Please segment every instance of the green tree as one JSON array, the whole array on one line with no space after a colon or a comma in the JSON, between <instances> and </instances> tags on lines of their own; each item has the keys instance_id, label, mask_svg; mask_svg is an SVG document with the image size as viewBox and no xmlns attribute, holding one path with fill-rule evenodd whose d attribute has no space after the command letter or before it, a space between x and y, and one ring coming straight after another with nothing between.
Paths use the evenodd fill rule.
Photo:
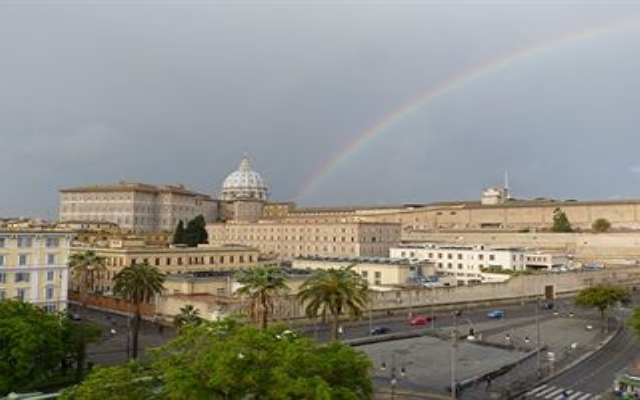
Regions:
<instances>
[{"instance_id":1,"label":"green tree","mask_svg":"<svg viewBox=\"0 0 640 400\"><path fill-rule=\"evenodd\" d=\"M556 208L553 213L553 219L552 232L573 232L571 224L565 212L560 209L561 208Z\"/></svg>"},{"instance_id":2,"label":"green tree","mask_svg":"<svg viewBox=\"0 0 640 400\"><path fill-rule=\"evenodd\" d=\"M0 396L10 392L20 390L37 380L47 377L58 366L65 355L65 348L63 326L57 315L53 314L48 314L39 307L21 300L0 300Z\"/></svg>"},{"instance_id":3,"label":"green tree","mask_svg":"<svg viewBox=\"0 0 640 400\"><path fill-rule=\"evenodd\" d=\"M92 250L86 250L86 251L74 253L69 256L68 265L70 269L71 277L78 291L79 299L81 306L82 320L86 320L87 308L87 301L88 293L94 291L95 274L106 270L106 259L98 255ZM86 339L81 335L77 337L76 348L77 359L76 360L76 381L82 379L86 358Z\"/></svg>"},{"instance_id":4,"label":"green tree","mask_svg":"<svg viewBox=\"0 0 640 400\"><path fill-rule=\"evenodd\" d=\"M143 262L126 267L119 272L114 278L114 290L115 294L120 296L134 305L134 314L132 326L132 347L131 358L136 359L138 354L138 341L139 329L141 318L141 304L150 301L154 296L162 293L165 276L158 268L151 266L147 263Z\"/></svg>"},{"instance_id":5,"label":"green tree","mask_svg":"<svg viewBox=\"0 0 640 400\"><path fill-rule=\"evenodd\" d=\"M260 329L267 329L269 317L273 315L274 309L274 303L276 299L288 293L290 289L287 284L287 280L286 276L281 268L272 266L260 266L241 271L236 276L236 281L242 285L235 293L249 298L250 304L250 310L249 315L254 322L259 322Z\"/></svg>"},{"instance_id":6,"label":"green tree","mask_svg":"<svg viewBox=\"0 0 640 400\"><path fill-rule=\"evenodd\" d=\"M148 367L133 360L121 365L94 368L91 373L81 384L64 389L60 394L59 399L64 400L83 400L106 399L131 400L148 399L158 399L162 397L156 392L156 388L161 384L154 376L153 371Z\"/></svg>"},{"instance_id":7,"label":"green tree","mask_svg":"<svg viewBox=\"0 0 640 400\"><path fill-rule=\"evenodd\" d=\"M173 235L172 242L172 244L186 244L186 240L185 235L186 234L184 224L182 220L180 220L177 225Z\"/></svg>"},{"instance_id":8,"label":"green tree","mask_svg":"<svg viewBox=\"0 0 640 400\"><path fill-rule=\"evenodd\" d=\"M626 304L630 301L631 297L629 290L623 287L609 284L601 284L581 290L577 295L575 299L575 304L581 307L596 308L600 313L603 329L604 331L608 330L606 319L607 311L614 305L618 303Z\"/></svg>"},{"instance_id":9,"label":"green tree","mask_svg":"<svg viewBox=\"0 0 640 400\"><path fill-rule=\"evenodd\" d=\"M207 322L189 330L161 348L151 350L151 362L156 373L162 376L164 398L171 399L362 399L372 399L372 385L369 375L371 362L365 354L339 342L321 346L316 345L311 339L304 338L282 326L273 326L262 330L230 320Z\"/></svg>"},{"instance_id":10,"label":"green tree","mask_svg":"<svg viewBox=\"0 0 640 400\"><path fill-rule=\"evenodd\" d=\"M308 279L304 281L299 290L298 297L305 306L305 314L312 319L319 317L326 322L327 316L331 317L332 327L332 337L334 341L338 340L339 323L340 317L345 311L350 318L358 318L368 306L369 300L368 284L363 278L352 270L352 266L344 268L314 271Z\"/></svg>"},{"instance_id":11,"label":"green tree","mask_svg":"<svg viewBox=\"0 0 640 400\"><path fill-rule=\"evenodd\" d=\"M611 223L606 219L602 218L598 218L593 222L592 226L592 230L596 232L600 232L600 233L608 231L611 227Z\"/></svg>"},{"instance_id":12,"label":"green tree","mask_svg":"<svg viewBox=\"0 0 640 400\"><path fill-rule=\"evenodd\" d=\"M180 314L175 315L173 321L174 326L181 332L186 328L196 326L201 324L203 320L200 316L200 311L190 304L188 304L181 308L180 309Z\"/></svg>"},{"instance_id":13,"label":"green tree","mask_svg":"<svg viewBox=\"0 0 640 400\"><path fill-rule=\"evenodd\" d=\"M208 235L206 229L206 222L203 215L198 215L198 216L189 221L188 222L185 231L184 238L184 242L187 246L192 247L197 247L198 244L204 244L208 242Z\"/></svg>"}]
</instances>

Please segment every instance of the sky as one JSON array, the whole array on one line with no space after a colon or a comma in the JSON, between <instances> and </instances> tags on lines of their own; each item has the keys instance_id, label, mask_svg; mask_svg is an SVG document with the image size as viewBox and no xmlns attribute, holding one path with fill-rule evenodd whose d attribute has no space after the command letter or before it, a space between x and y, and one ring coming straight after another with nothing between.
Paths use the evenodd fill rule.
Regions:
<instances>
[{"instance_id":1,"label":"sky","mask_svg":"<svg viewBox=\"0 0 640 400\"><path fill-rule=\"evenodd\" d=\"M0 216L57 217L59 189L123 181L183 185L190 189L216 197L226 176L237 169L245 153L264 180L274 201L294 201L300 206L384 205L455 200L479 200L484 188L502 185L506 173L514 198L595 199L640 199L640 7L637 1L413 0L361 1L191 0L0 0Z\"/></svg>"}]
</instances>

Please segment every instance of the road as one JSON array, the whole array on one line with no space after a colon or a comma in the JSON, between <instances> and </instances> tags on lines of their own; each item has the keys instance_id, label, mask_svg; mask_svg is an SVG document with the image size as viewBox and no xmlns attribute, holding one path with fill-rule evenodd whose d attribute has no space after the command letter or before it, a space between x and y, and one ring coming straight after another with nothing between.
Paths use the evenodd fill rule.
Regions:
<instances>
[{"instance_id":1,"label":"road","mask_svg":"<svg viewBox=\"0 0 640 400\"><path fill-rule=\"evenodd\" d=\"M524 398L529 399L540 399L559 400L563 399L563 391L567 390L569 400L582 400L605 399L613 398L612 387L614 379L618 373L637 359L640 354L640 342L635 334L631 332L628 328L624 328L621 333L604 346L600 351L576 366L528 392Z\"/></svg>"}]
</instances>

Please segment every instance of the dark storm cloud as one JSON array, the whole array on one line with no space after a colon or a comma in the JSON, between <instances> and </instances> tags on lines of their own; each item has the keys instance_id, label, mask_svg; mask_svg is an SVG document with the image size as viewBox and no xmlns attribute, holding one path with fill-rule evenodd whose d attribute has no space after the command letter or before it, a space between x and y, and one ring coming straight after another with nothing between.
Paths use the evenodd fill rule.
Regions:
<instances>
[{"instance_id":1,"label":"dark storm cloud","mask_svg":"<svg viewBox=\"0 0 640 400\"><path fill-rule=\"evenodd\" d=\"M399 108L441 83L501 57L566 36L604 26L613 27L605 33L575 41L487 73L473 82L429 101L370 141L317 182L302 204L324 205L423 202L455 198L476 199L484 187L501 183L504 172L509 172L516 196L578 198L640 197L640 163L634 151L640 145L638 105L640 54L635 50L640 34L640 6L625 2L444 2L364 2L112 1L0 2L0 167L12 173L1 176L0 214L55 217L58 188L126 180L154 183L183 183L193 189L215 195L225 176L236 168L243 153L248 151L276 200L291 200L355 140Z\"/></svg>"}]
</instances>

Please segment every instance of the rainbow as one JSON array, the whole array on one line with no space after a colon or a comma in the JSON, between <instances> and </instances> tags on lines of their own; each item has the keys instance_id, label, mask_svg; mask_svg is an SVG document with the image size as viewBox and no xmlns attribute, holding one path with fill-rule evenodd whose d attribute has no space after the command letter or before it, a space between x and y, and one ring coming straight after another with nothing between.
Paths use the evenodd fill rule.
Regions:
<instances>
[{"instance_id":1,"label":"rainbow","mask_svg":"<svg viewBox=\"0 0 640 400\"><path fill-rule=\"evenodd\" d=\"M423 107L429 102L468 85L483 77L494 73L506 67L560 48L594 38L603 35L637 27L640 19L636 17L602 25L586 30L577 31L555 37L544 42L521 48L516 51L485 63L459 74L454 75L430 88L422 94L413 98L378 121L369 129L348 143L312 174L311 178L307 180L295 197L296 201L307 197L318 188L323 181L359 150L376 138L382 135L398 122L406 118Z\"/></svg>"}]
</instances>

